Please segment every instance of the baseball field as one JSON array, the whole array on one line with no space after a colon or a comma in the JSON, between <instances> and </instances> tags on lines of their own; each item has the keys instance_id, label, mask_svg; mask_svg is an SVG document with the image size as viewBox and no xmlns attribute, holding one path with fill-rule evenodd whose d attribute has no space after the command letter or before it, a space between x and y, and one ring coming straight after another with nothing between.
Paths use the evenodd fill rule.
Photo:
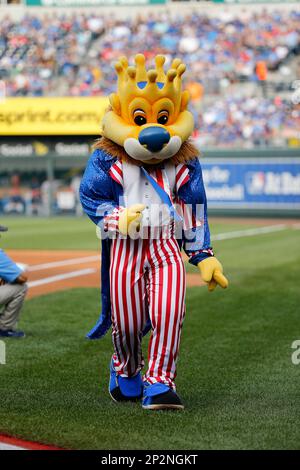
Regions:
<instances>
[{"instance_id":1,"label":"baseball field","mask_svg":"<svg viewBox=\"0 0 300 470\"><path fill-rule=\"evenodd\" d=\"M222 219L211 218L211 229L214 247L230 281L230 287L225 291L217 290L210 294L202 284L196 269L188 265L187 313L183 332L177 382L178 391L186 406L184 412L146 412L137 404L117 404L112 402L107 391L109 375L108 367L112 351L110 335L99 341L87 341L84 336L96 321L100 308L99 277L99 244L93 224L86 219L60 218L45 219L3 218L0 223L9 225L10 231L0 239L0 244L16 261L28 265L30 287L19 327L26 331L26 340L6 340L6 365L0 365L0 433L69 449L300 449L300 405L299 392L300 366L292 363L292 343L300 337L299 307L300 303L300 220Z\"/></svg>"}]
</instances>

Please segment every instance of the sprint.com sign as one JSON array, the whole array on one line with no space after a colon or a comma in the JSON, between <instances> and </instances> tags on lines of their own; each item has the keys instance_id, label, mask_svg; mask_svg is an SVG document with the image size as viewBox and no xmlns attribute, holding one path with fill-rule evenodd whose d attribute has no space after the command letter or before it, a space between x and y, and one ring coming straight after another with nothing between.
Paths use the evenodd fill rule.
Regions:
<instances>
[{"instance_id":1,"label":"sprint.com sign","mask_svg":"<svg viewBox=\"0 0 300 470\"><path fill-rule=\"evenodd\" d=\"M0 135L7 136L48 135L99 135L101 128L101 121L108 104L107 98L99 96L100 97L80 97L76 98L68 97L49 98L45 97L37 98L30 98L20 97L8 98L0 103Z\"/></svg>"},{"instance_id":2,"label":"sprint.com sign","mask_svg":"<svg viewBox=\"0 0 300 470\"><path fill-rule=\"evenodd\" d=\"M25 0L25 3L29 6L34 6L57 7L76 7L99 6L124 5L137 5L160 4L165 4L167 0Z\"/></svg>"}]
</instances>

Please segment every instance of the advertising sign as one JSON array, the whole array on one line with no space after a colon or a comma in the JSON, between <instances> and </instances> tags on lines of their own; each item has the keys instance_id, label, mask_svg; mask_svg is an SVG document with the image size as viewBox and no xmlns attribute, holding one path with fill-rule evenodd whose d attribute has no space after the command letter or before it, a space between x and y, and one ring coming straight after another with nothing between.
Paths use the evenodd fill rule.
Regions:
<instances>
[{"instance_id":1,"label":"advertising sign","mask_svg":"<svg viewBox=\"0 0 300 470\"><path fill-rule=\"evenodd\" d=\"M16 135L20 136L27 135L99 135L100 131L100 125L103 115L108 104L108 99L103 97L74 97L52 98L8 98L0 102L0 135L5 136Z\"/></svg>"},{"instance_id":2,"label":"advertising sign","mask_svg":"<svg viewBox=\"0 0 300 470\"><path fill-rule=\"evenodd\" d=\"M247 208L252 208L281 209L285 208L299 210L300 208L300 158L286 158L282 158L212 159L208 158L201 161L209 206L212 208L236 208L240 209Z\"/></svg>"}]
</instances>

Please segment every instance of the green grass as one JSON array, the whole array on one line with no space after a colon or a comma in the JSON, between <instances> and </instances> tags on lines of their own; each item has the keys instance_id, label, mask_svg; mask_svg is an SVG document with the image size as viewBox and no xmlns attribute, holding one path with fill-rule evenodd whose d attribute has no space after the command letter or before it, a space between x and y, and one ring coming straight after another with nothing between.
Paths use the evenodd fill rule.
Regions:
<instances>
[{"instance_id":1,"label":"green grass","mask_svg":"<svg viewBox=\"0 0 300 470\"><path fill-rule=\"evenodd\" d=\"M53 217L44 219L33 217L1 217L0 224L9 226L9 232L1 235L0 247L4 249L23 249L46 250L95 250L99 249L99 240L96 234L96 228L92 222L86 217L79 218L71 217ZM237 230L244 230L258 226L253 220L249 219L249 223L241 222L237 218L235 222L226 223L224 220L212 219L210 226L212 234L220 233ZM213 246L219 246L218 242Z\"/></svg>"},{"instance_id":2,"label":"green grass","mask_svg":"<svg viewBox=\"0 0 300 470\"><path fill-rule=\"evenodd\" d=\"M97 316L99 297L98 289L81 289L53 294L27 301L20 326L26 330L27 338L23 341L7 340L7 366L0 366L0 431L27 438L72 448L111 449L300 449L300 418L299 395L300 366L292 365L291 358L293 340L300 339L299 294L300 262L300 231L287 230L282 232L215 243L216 251L226 268L231 284L227 291L218 290L210 295L205 288L189 288L187 296L187 314L183 332L177 382L178 390L186 405L185 412L144 412L139 405L129 404L117 405L110 400L107 391L109 362L112 349L109 334L104 340L92 342L84 339L84 335L93 324ZM72 221L72 227L85 227L85 222ZM231 230L233 226L228 225L220 230Z\"/></svg>"},{"instance_id":3,"label":"green grass","mask_svg":"<svg viewBox=\"0 0 300 470\"><path fill-rule=\"evenodd\" d=\"M87 217L78 218L72 217L56 217L43 219L31 217L5 217L0 219L0 224L9 226L9 232L2 235L0 242L1 249L28 249L51 250L95 250L99 249L99 240L96 235L96 228Z\"/></svg>"}]
</instances>

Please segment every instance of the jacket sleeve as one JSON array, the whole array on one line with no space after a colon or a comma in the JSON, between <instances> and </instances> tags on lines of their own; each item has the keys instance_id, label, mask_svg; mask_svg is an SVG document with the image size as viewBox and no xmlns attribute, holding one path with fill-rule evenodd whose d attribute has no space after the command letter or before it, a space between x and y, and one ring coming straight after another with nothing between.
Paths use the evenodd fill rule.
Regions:
<instances>
[{"instance_id":1,"label":"jacket sleeve","mask_svg":"<svg viewBox=\"0 0 300 470\"><path fill-rule=\"evenodd\" d=\"M201 166L198 157L193 163L193 170L192 175L186 186L185 190L184 205L188 206L184 208L184 212L190 212L191 214L192 223L190 228L184 227L183 234L183 249L189 258L189 262L196 266L201 261L208 257L213 256L213 251L211 245L210 232L207 215L207 201Z\"/></svg>"},{"instance_id":2,"label":"jacket sleeve","mask_svg":"<svg viewBox=\"0 0 300 470\"><path fill-rule=\"evenodd\" d=\"M81 182L80 189L80 200L85 212L95 224L107 231L109 222L110 220L116 229L117 224L119 209L119 203L115 197L112 185L112 180L109 174L110 166L109 162L103 160L101 151L96 150L90 158Z\"/></svg>"}]
</instances>

